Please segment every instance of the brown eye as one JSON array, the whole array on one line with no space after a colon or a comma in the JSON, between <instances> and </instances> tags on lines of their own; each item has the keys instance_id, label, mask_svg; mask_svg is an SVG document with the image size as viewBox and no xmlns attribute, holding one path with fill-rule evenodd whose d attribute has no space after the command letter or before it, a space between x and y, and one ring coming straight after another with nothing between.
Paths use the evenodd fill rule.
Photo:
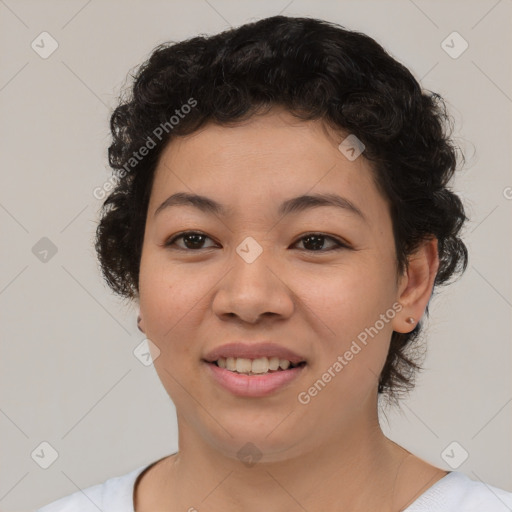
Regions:
<instances>
[{"instance_id":1,"label":"brown eye","mask_svg":"<svg viewBox=\"0 0 512 512\"><path fill-rule=\"evenodd\" d=\"M333 237L319 233L312 233L301 237L297 243L302 242L305 249L299 249L301 250L305 250L309 252L325 252L333 250L337 250L350 247L338 240ZM330 240L334 245L327 249L324 248L326 240Z\"/></svg>"},{"instance_id":2,"label":"brown eye","mask_svg":"<svg viewBox=\"0 0 512 512\"><path fill-rule=\"evenodd\" d=\"M211 247L204 247L205 240L211 240L208 236L202 233L190 231L182 233L171 238L165 245L167 247L173 246L177 240L182 239L184 246L177 245L177 248L181 250L195 250L209 248Z\"/></svg>"}]
</instances>

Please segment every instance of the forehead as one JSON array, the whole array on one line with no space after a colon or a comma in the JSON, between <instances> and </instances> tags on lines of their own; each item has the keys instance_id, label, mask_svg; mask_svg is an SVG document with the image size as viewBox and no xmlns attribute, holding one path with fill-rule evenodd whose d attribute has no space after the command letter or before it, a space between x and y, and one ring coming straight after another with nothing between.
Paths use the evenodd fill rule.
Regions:
<instances>
[{"instance_id":1,"label":"forehead","mask_svg":"<svg viewBox=\"0 0 512 512\"><path fill-rule=\"evenodd\" d=\"M269 169L282 174L288 169L286 162L297 162L302 161L306 164L316 164L315 167L332 161L332 151L337 147L336 140L341 141L344 136L333 133L321 120L303 121L280 109L275 108L266 114L254 116L242 122L229 126L209 123L201 129L188 136L175 138L169 143L162 156L168 163L192 164L209 162L207 168L214 168L218 170L234 168L239 161L246 161L246 167L257 167L262 171Z\"/></svg>"},{"instance_id":2,"label":"forehead","mask_svg":"<svg viewBox=\"0 0 512 512\"><path fill-rule=\"evenodd\" d=\"M384 200L375 186L369 162L361 156L351 162L337 147L346 138L347 134L331 130L321 120L307 121L300 120L283 110L275 109L266 114L257 116L232 126L224 126L211 123L190 135L172 139L162 153L158 163L150 201L149 213L153 212L171 193L178 191L207 195L235 210L243 210L254 203L265 209L275 202L281 203L284 198L312 193L338 193L355 203L364 203L365 210L376 215L382 215Z\"/></svg>"}]
</instances>

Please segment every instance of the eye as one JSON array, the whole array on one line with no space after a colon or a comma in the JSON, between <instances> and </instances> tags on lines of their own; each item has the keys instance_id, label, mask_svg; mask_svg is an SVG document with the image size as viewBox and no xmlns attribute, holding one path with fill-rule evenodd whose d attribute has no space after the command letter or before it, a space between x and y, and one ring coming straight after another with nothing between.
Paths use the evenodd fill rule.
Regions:
<instances>
[{"instance_id":1,"label":"eye","mask_svg":"<svg viewBox=\"0 0 512 512\"><path fill-rule=\"evenodd\" d=\"M305 248L300 250L311 252L326 252L334 250L347 249L351 248L347 244L334 237L320 233L310 233L303 236L296 242L292 245L296 245L301 242ZM166 247L172 247L174 244L178 250L194 250L207 249L216 246L204 247L205 240L213 240L203 233L194 231L186 231L178 234L172 237L165 244ZM324 246L326 240L330 240L332 245L331 248L325 249ZM176 245L176 242L181 239L183 242L184 246Z\"/></svg>"},{"instance_id":2,"label":"eye","mask_svg":"<svg viewBox=\"0 0 512 512\"><path fill-rule=\"evenodd\" d=\"M200 232L188 231L174 236L165 243L165 246L168 247L174 245L177 240L182 239L185 246L186 247L178 246L176 247L180 250L191 250L204 249L203 245L206 238L212 240L206 235Z\"/></svg>"},{"instance_id":3,"label":"eye","mask_svg":"<svg viewBox=\"0 0 512 512\"><path fill-rule=\"evenodd\" d=\"M302 242L305 249L299 249L309 252L326 252L334 250L347 249L351 248L347 244L331 236L320 233L311 233L303 236L293 245ZM335 245L328 249L322 250L325 240L329 240Z\"/></svg>"}]
</instances>

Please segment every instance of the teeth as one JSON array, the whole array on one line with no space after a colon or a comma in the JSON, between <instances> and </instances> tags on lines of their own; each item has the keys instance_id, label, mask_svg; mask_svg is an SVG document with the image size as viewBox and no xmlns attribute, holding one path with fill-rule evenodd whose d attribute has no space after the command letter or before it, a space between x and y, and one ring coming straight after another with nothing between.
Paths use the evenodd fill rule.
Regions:
<instances>
[{"instance_id":1,"label":"teeth","mask_svg":"<svg viewBox=\"0 0 512 512\"><path fill-rule=\"evenodd\" d=\"M269 360L269 369L274 371L278 369L280 361L278 357L271 357Z\"/></svg>"},{"instance_id":2,"label":"teeth","mask_svg":"<svg viewBox=\"0 0 512 512\"><path fill-rule=\"evenodd\" d=\"M282 359L280 359L279 362L279 366L284 370L288 369L291 364L290 361Z\"/></svg>"},{"instance_id":3,"label":"teeth","mask_svg":"<svg viewBox=\"0 0 512 512\"><path fill-rule=\"evenodd\" d=\"M253 359L253 360L245 358L235 358L231 357L225 358L221 357L216 362L218 366L234 372L248 374L264 374L269 372L269 370L276 371L280 368L283 370L297 366L292 364L289 360L281 359L277 357L264 357Z\"/></svg>"},{"instance_id":4,"label":"teeth","mask_svg":"<svg viewBox=\"0 0 512 512\"><path fill-rule=\"evenodd\" d=\"M251 373L255 373L260 374L267 373L269 369L269 363L268 358L265 357L259 358L253 360L251 365L250 360L244 359L242 360L245 361L249 361L250 369ZM238 369L238 362L237 364L237 371Z\"/></svg>"},{"instance_id":5,"label":"teeth","mask_svg":"<svg viewBox=\"0 0 512 512\"><path fill-rule=\"evenodd\" d=\"M238 358L236 358L236 371L239 373L248 373L252 371L252 364L250 359Z\"/></svg>"}]
</instances>

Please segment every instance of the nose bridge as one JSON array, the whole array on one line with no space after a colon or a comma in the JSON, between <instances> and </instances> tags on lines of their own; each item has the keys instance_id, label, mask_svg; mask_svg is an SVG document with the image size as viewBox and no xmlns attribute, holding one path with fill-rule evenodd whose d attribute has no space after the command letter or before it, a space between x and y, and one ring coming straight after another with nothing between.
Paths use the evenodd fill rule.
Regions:
<instances>
[{"instance_id":1,"label":"nose bridge","mask_svg":"<svg viewBox=\"0 0 512 512\"><path fill-rule=\"evenodd\" d=\"M232 260L230 264L231 270L224 280L222 280L214 300L214 308L217 314L234 314L246 321L253 321L266 313L273 313L281 316L290 314L293 309L293 301L287 288L279 277L280 272L275 267L272 257L272 250L259 244L255 238L248 236L236 248L231 256Z\"/></svg>"},{"instance_id":2,"label":"nose bridge","mask_svg":"<svg viewBox=\"0 0 512 512\"><path fill-rule=\"evenodd\" d=\"M266 287L269 281L274 281L275 277L271 270L272 264L270 252L269 248L263 249L262 245L255 241L252 237L248 237L236 248L235 252L232 256L233 272L233 279L239 281L242 287L255 287L258 289L262 289Z\"/></svg>"}]
</instances>

